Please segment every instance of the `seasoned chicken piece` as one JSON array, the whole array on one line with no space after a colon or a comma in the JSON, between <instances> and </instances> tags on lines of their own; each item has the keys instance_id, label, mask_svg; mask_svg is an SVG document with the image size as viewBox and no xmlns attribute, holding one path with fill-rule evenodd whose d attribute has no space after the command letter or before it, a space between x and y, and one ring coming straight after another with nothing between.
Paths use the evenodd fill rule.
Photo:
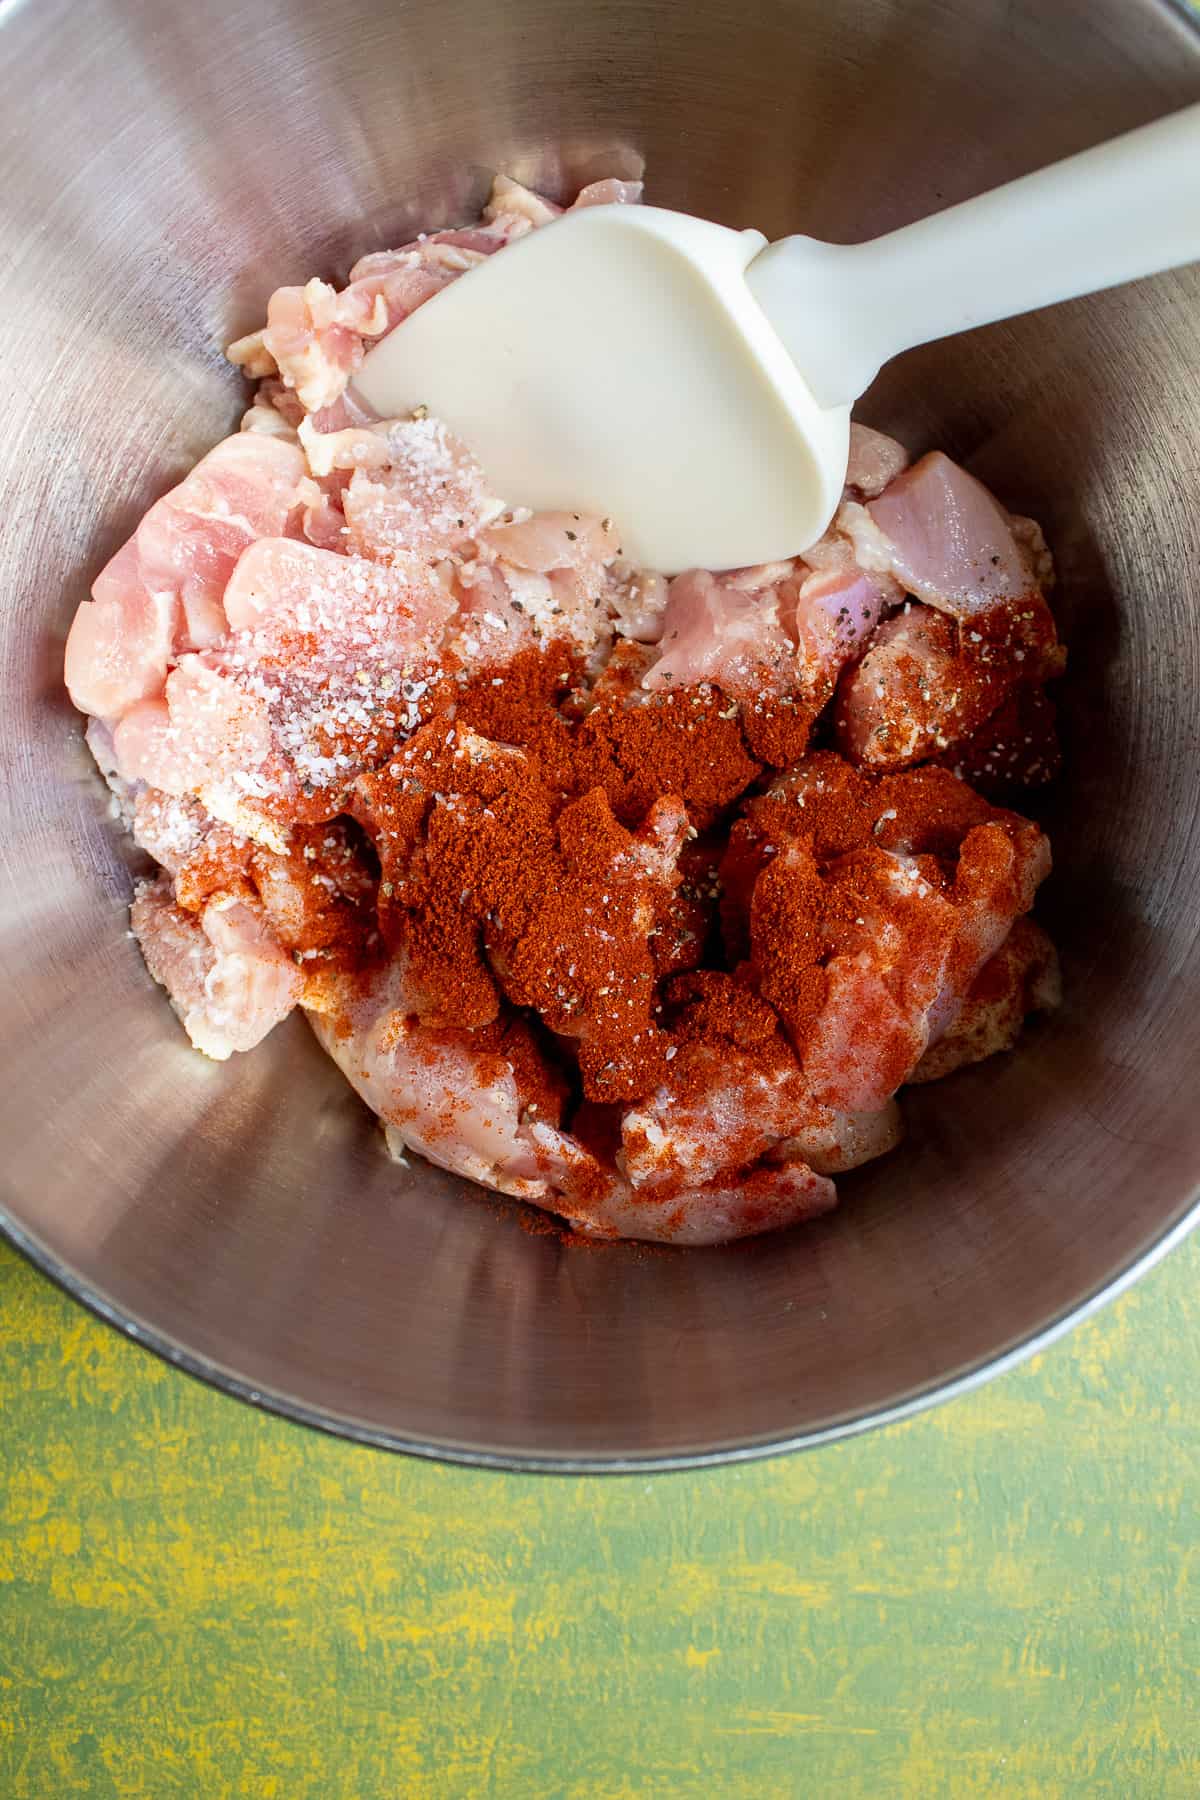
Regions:
<instances>
[{"instance_id":1,"label":"seasoned chicken piece","mask_svg":"<svg viewBox=\"0 0 1200 1800\"><path fill-rule=\"evenodd\" d=\"M903 1138L903 1125L899 1105L893 1098L877 1111L865 1113L839 1112L829 1109L819 1112L813 1120L771 1152L771 1156L803 1160L818 1174L830 1176L849 1171L890 1152Z\"/></svg>"},{"instance_id":2,"label":"seasoned chicken piece","mask_svg":"<svg viewBox=\"0 0 1200 1800\"><path fill-rule=\"evenodd\" d=\"M110 812L128 829L132 827L137 800L142 786L141 782L128 780L121 772L118 766L112 731L103 720L93 717L88 720L84 733L85 743L110 793Z\"/></svg>"},{"instance_id":3,"label":"seasoned chicken piece","mask_svg":"<svg viewBox=\"0 0 1200 1800\"><path fill-rule=\"evenodd\" d=\"M541 1200L550 1188L524 1124L527 1113L556 1124L562 1089L520 1020L490 1035L421 1025L414 1012L418 997L412 993L401 964L394 962L368 981L343 980L333 1005L308 1017L318 1039L366 1103L384 1121L393 1149L410 1148L438 1165L491 1188L526 1199Z\"/></svg>"},{"instance_id":4,"label":"seasoned chicken piece","mask_svg":"<svg viewBox=\"0 0 1200 1800\"><path fill-rule=\"evenodd\" d=\"M497 1016L501 993L514 1005L535 1010L551 1031L576 1043L585 1089L593 1099L627 1098L641 1068L661 1058L666 1045L653 1019L655 969L650 941L678 883L677 858L689 828L684 805L669 796L658 801L633 833L618 822L599 788L557 807L533 762L519 749L496 745L463 727L436 722L415 735L382 771L359 781L359 815L376 844L383 872L384 932L406 959L414 1006L427 1021L485 1025Z\"/></svg>"},{"instance_id":5,"label":"seasoned chicken piece","mask_svg":"<svg viewBox=\"0 0 1200 1800\"><path fill-rule=\"evenodd\" d=\"M859 520L856 544L862 561L867 554L867 521L874 530L874 547L883 565L909 594L966 621L988 612L999 603L1022 600L1037 588L1032 557L1015 533L1012 519L983 485L941 452L932 452L892 480L865 508L866 520Z\"/></svg>"},{"instance_id":6,"label":"seasoned chicken piece","mask_svg":"<svg viewBox=\"0 0 1200 1800\"><path fill-rule=\"evenodd\" d=\"M240 688L233 679L212 668L197 654L184 657L168 676L163 699L141 701L124 716L113 737L121 774L173 797L195 797L206 812L239 831L277 843L280 831L261 817L260 800L282 792L288 776L274 744L269 708L263 698Z\"/></svg>"},{"instance_id":7,"label":"seasoned chicken piece","mask_svg":"<svg viewBox=\"0 0 1200 1800\"><path fill-rule=\"evenodd\" d=\"M163 986L193 1045L211 1058L224 1061L232 1052L252 1049L298 1004L303 990L303 977L292 959L278 944L257 901L242 895L223 895L212 899L198 916L175 905L169 880L161 876L156 882L139 884L131 912L131 923L152 977Z\"/></svg>"},{"instance_id":8,"label":"seasoned chicken piece","mask_svg":"<svg viewBox=\"0 0 1200 1800\"><path fill-rule=\"evenodd\" d=\"M134 804L132 830L133 840L165 870L173 877L198 853L215 827L215 822L196 799L166 793L154 787L141 787Z\"/></svg>"},{"instance_id":9,"label":"seasoned chicken piece","mask_svg":"<svg viewBox=\"0 0 1200 1800\"><path fill-rule=\"evenodd\" d=\"M574 575L585 590L593 597L602 593L606 572L620 553L619 533L610 519L601 520L568 512L541 512L521 518L498 519L479 535L479 553L507 568L551 576L561 573Z\"/></svg>"},{"instance_id":10,"label":"seasoned chicken piece","mask_svg":"<svg viewBox=\"0 0 1200 1800\"><path fill-rule=\"evenodd\" d=\"M844 487L850 494L862 500L873 499L884 491L888 486L909 464L908 452L899 442L873 429L852 421L850 426L848 468Z\"/></svg>"},{"instance_id":11,"label":"seasoned chicken piece","mask_svg":"<svg viewBox=\"0 0 1200 1800\"><path fill-rule=\"evenodd\" d=\"M849 539L833 529L799 559L716 575L699 569L671 581L655 639L659 652L643 680L650 691L712 683L736 702L750 749L764 760L783 764L804 751L811 723L829 697L844 666L857 655L888 611L902 600L902 590L889 573L862 568Z\"/></svg>"},{"instance_id":12,"label":"seasoned chicken piece","mask_svg":"<svg viewBox=\"0 0 1200 1800\"><path fill-rule=\"evenodd\" d=\"M592 182L581 189L574 202L572 209L598 205L625 204L638 204L642 198L644 184L639 180L630 181L609 177Z\"/></svg>"},{"instance_id":13,"label":"seasoned chicken piece","mask_svg":"<svg viewBox=\"0 0 1200 1800\"><path fill-rule=\"evenodd\" d=\"M835 720L838 747L856 763L878 770L898 769L966 746L1016 689L1059 676L1065 660L1050 613L1041 597L1033 592L1017 602L1004 602L973 621L961 621L927 606L911 604L882 623L870 637L861 660L842 677L837 696Z\"/></svg>"},{"instance_id":14,"label":"seasoned chicken piece","mask_svg":"<svg viewBox=\"0 0 1200 1800\"><path fill-rule=\"evenodd\" d=\"M293 665L300 657L331 672L340 655L351 651L366 665L382 660L399 668L407 658L426 658L436 649L453 605L445 589L417 555L397 553L385 567L363 558L325 551L311 545L277 538L258 541L236 564L225 592L225 607L231 630L253 635L235 648L244 664L257 653L273 657L282 647Z\"/></svg>"},{"instance_id":15,"label":"seasoned chicken piece","mask_svg":"<svg viewBox=\"0 0 1200 1800\"><path fill-rule=\"evenodd\" d=\"M574 1137L540 1123L532 1126L529 1134L551 1190L539 1204L567 1219L581 1233L601 1239L623 1238L683 1246L715 1245L787 1227L830 1211L837 1203L835 1185L800 1161L764 1165L734 1179L668 1193L634 1189L619 1173L602 1163Z\"/></svg>"},{"instance_id":16,"label":"seasoned chicken piece","mask_svg":"<svg viewBox=\"0 0 1200 1800\"><path fill-rule=\"evenodd\" d=\"M566 653L586 659L605 656L613 635L612 618L622 589L613 569L618 544L610 521L557 513L516 515L509 513L479 533L474 557L457 567L454 579L460 602L457 626L448 637L448 647L466 671L503 666L522 651L561 642Z\"/></svg>"},{"instance_id":17,"label":"seasoned chicken piece","mask_svg":"<svg viewBox=\"0 0 1200 1800\"><path fill-rule=\"evenodd\" d=\"M563 212L562 208L504 174L497 174L494 179L489 199L483 210L483 219L491 224L504 227L511 236L522 235L529 230L551 222Z\"/></svg>"},{"instance_id":18,"label":"seasoned chicken piece","mask_svg":"<svg viewBox=\"0 0 1200 1800\"><path fill-rule=\"evenodd\" d=\"M113 739L120 772L173 796L196 796L210 814L261 842L280 848L279 816L301 816L306 795L316 816L330 817L340 809L339 797L363 768L388 755L398 731L415 729L452 599L425 565L413 557L384 566L287 539L261 539L240 558L224 594L232 634L214 653L184 656L167 678L163 699L141 701L120 723Z\"/></svg>"},{"instance_id":19,"label":"seasoned chicken piece","mask_svg":"<svg viewBox=\"0 0 1200 1800\"><path fill-rule=\"evenodd\" d=\"M648 645L657 644L661 639L668 596L668 584L665 577L654 572L642 571L618 562L610 572L609 607L613 617L615 630L619 637Z\"/></svg>"},{"instance_id":20,"label":"seasoned chicken piece","mask_svg":"<svg viewBox=\"0 0 1200 1800\"><path fill-rule=\"evenodd\" d=\"M795 680L794 643L784 623L780 583L769 583L759 588L738 585L733 579L694 569L670 581L659 643L659 654L642 681L649 691L711 682L736 700L751 700L763 691L786 692Z\"/></svg>"},{"instance_id":21,"label":"seasoned chicken piece","mask_svg":"<svg viewBox=\"0 0 1200 1800\"><path fill-rule=\"evenodd\" d=\"M269 354L284 384L295 391L306 412L315 414L336 403L365 353L365 339L378 339L484 255L453 246L448 256L443 246L429 239L394 252L378 253L356 264L347 287L340 291L316 277L302 286L283 286L270 297L264 330L231 346L232 360L241 361L250 345Z\"/></svg>"},{"instance_id":22,"label":"seasoned chicken piece","mask_svg":"<svg viewBox=\"0 0 1200 1800\"><path fill-rule=\"evenodd\" d=\"M827 567L809 574L795 586L795 608L792 629L797 645L797 662L804 691L823 705L842 670L878 632L886 615L901 599L899 587L887 577L867 573L851 562L840 567Z\"/></svg>"},{"instance_id":23,"label":"seasoned chicken piece","mask_svg":"<svg viewBox=\"0 0 1200 1800\"><path fill-rule=\"evenodd\" d=\"M669 984L673 1048L666 1070L653 1093L621 1116L618 1166L637 1192L670 1192L732 1181L765 1158L772 1162L802 1160L826 1174L851 1168L891 1148L899 1138L898 1113L885 1102L872 1117L841 1112L824 1103L780 1031L776 1013L745 983L714 971L698 971Z\"/></svg>"},{"instance_id":24,"label":"seasoned chicken piece","mask_svg":"<svg viewBox=\"0 0 1200 1800\"><path fill-rule=\"evenodd\" d=\"M679 1048L652 1094L622 1115L620 1166L635 1189L672 1191L702 1186L720 1176L733 1176L757 1163L763 1155L797 1130L812 1109L810 1092L797 1065L782 1050L772 1066L730 1044L686 1043Z\"/></svg>"},{"instance_id":25,"label":"seasoned chicken piece","mask_svg":"<svg viewBox=\"0 0 1200 1800\"><path fill-rule=\"evenodd\" d=\"M941 769L927 768L874 781L829 752L808 756L746 808L721 868L730 954L746 956L746 976L783 1021L814 1099L837 1112L876 1114L957 1018L976 976L1030 905L1050 866L1048 841L1033 822L994 808Z\"/></svg>"},{"instance_id":26,"label":"seasoned chicken piece","mask_svg":"<svg viewBox=\"0 0 1200 1800\"><path fill-rule=\"evenodd\" d=\"M998 951L983 965L970 986L954 1020L925 1054L908 1079L911 1084L937 1081L958 1068L1012 1048L1029 1013L1053 1011L1061 1002L1061 979L1056 951L1048 937L1031 918L1018 918Z\"/></svg>"},{"instance_id":27,"label":"seasoned chicken piece","mask_svg":"<svg viewBox=\"0 0 1200 1800\"><path fill-rule=\"evenodd\" d=\"M1043 688L1034 681L1019 681L1011 688L999 708L979 726L949 746L937 760L990 799L1004 799L1052 781L1059 772L1062 760L1057 731L1056 708Z\"/></svg>"},{"instance_id":28,"label":"seasoned chicken piece","mask_svg":"<svg viewBox=\"0 0 1200 1800\"><path fill-rule=\"evenodd\" d=\"M242 433L217 444L178 486L151 507L134 534L97 577L90 599L79 606L66 645L66 681L73 701L81 710L115 723L137 702L161 695L170 661L182 652L211 646L227 631L222 596L237 559L254 540L284 534L296 508L298 486L305 473L303 456L296 445L255 433Z\"/></svg>"},{"instance_id":29,"label":"seasoned chicken piece","mask_svg":"<svg viewBox=\"0 0 1200 1800\"><path fill-rule=\"evenodd\" d=\"M503 509L500 501L490 493L481 468L465 447L436 419L387 420L321 434L306 419L299 433L313 476L321 478L337 472L349 472L349 481L340 498L346 526L344 549L386 563L416 553L434 559L464 548Z\"/></svg>"}]
</instances>

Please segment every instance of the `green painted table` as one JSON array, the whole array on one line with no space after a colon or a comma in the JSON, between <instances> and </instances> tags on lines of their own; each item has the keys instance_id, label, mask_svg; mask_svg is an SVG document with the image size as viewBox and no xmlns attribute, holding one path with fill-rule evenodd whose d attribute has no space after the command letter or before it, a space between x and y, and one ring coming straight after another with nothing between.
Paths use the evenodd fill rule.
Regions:
<instances>
[{"instance_id":1,"label":"green painted table","mask_svg":"<svg viewBox=\"0 0 1200 1800\"><path fill-rule=\"evenodd\" d=\"M1200 1403L1200 1235L1126 1298L1038 1361L978 1393L900 1427L804 1456L694 1475L574 1480L492 1475L421 1464L345 1445L256 1413L185 1378L91 1319L9 1252L0 1253L0 1798L173 1800L440 1800L504 1795L524 1800L766 1800L771 1797L1195 1800L1200 1794Z\"/></svg>"}]
</instances>

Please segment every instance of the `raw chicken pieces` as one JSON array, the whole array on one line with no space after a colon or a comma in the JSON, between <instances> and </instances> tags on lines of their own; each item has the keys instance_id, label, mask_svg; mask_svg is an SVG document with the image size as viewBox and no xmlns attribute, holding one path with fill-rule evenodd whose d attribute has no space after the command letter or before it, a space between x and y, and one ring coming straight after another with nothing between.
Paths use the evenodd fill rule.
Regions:
<instances>
[{"instance_id":1,"label":"raw chicken pieces","mask_svg":"<svg viewBox=\"0 0 1200 1800\"><path fill-rule=\"evenodd\" d=\"M412 997L399 964L393 964L365 987L350 983L344 1009L311 1018L317 1037L365 1101L382 1119L397 1155L407 1147L455 1173L508 1194L540 1202L550 1190L522 1121L531 1096L520 1079L520 1063L505 1055L503 1041L483 1049L469 1032L423 1025L412 1008Z\"/></svg>"},{"instance_id":2,"label":"raw chicken pieces","mask_svg":"<svg viewBox=\"0 0 1200 1800\"><path fill-rule=\"evenodd\" d=\"M183 652L205 649L221 640L227 630L222 596L239 556L255 539L287 532L306 470L302 452L292 444L258 434L240 434L217 445L178 486L151 507L132 538L97 576L90 601L80 605L67 640L65 670L67 688L79 709L107 721L118 721L136 702L161 694L170 663Z\"/></svg>"},{"instance_id":3,"label":"raw chicken pieces","mask_svg":"<svg viewBox=\"0 0 1200 1800\"><path fill-rule=\"evenodd\" d=\"M175 905L169 880L164 877L139 887L132 908L132 924L152 976L164 986L194 1046L219 1060L238 1050L251 1049L296 1006L303 992L303 977L272 935L259 903L226 896L209 902L198 915Z\"/></svg>"},{"instance_id":4,"label":"raw chicken pieces","mask_svg":"<svg viewBox=\"0 0 1200 1800\"><path fill-rule=\"evenodd\" d=\"M388 1146L551 1212L584 1236L709 1245L813 1219L836 1204L835 1178L893 1149L903 1132L897 1092L1014 1046L1026 1016L1058 1004L1054 946L1029 914L1051 856L1042 830L999 800L1052 777L1058 756L1047 686L1065 666L1046 595L1054 574L1043 537L940 451L914 461L896 440L855 423L841 508L822 540L771 566L662 576L629 563L613 519L508 508L472 455L436 418L376 419L350 385L366 350L444 287L564 209L501 174L477 222L362 257L340 288L318 278L272 294L263 325L228 350L257 387L241 427L150 509L79 607L66 647L66 681L120 815L159 871L135 888L132 929L194 1046L215 1059L252 1048L296 1007L385 1129ZM641 184L605 178L578 193L574 206L637 203Z\"/></svg>"},{"instance_id":5,"label":"raw chicken pieces","mask_svg":"<svg viewBox=\"0 0 1200 1800\"><path fill-rule=\"evenodd\" d=\"M1000 603L1018 601L1030 595L1035 575L1028 555L1014 533L1010 519L986 488L942 453L934 451L890 482L866 507L888 570L908 593L964 621L988 614Z\"/></svg>"}]
</instances>

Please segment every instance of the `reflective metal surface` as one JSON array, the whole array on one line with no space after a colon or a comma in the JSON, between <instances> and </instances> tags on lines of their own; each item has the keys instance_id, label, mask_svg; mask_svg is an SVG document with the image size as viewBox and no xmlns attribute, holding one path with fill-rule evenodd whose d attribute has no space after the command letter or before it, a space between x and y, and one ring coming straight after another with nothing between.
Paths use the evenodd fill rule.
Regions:
<instances>
[{"instance_id":1,"label":"reflective metal surface","mask_svg":"<svg viewBox=\"0 0 1200 1800\"><path fill-rule=\"evenodd\" d=\"M84 1296L201 1373L331 1428L436 1454L571 1467L740 1455L859 1427L998 1365L1125 1278L1182 1228L1200 1180L1200 569L1200 280L1192 270L905 358L870 395L864 415L921 446L943 443L1045 523L1063 574L1059 605L1073 657L1066 703L1070 777L1050 813L1058 869L1043 909L1065 950L1067 1005L1016 1057L912 1094L907 1148L843 1184L842 1210L813 1228L719 1252L578 1251L527 1233L510 1210L425 1167L392 1168L366 1115L296 1020L256 1054L217 1068L190 1052L125 932L129 870L59 680L62 639L73 608L139 511L236 419L239 391L218 347L258 323L270 288L472 210L495 166L552 187L646 159L653 199L733 223L847 239L876 233L1200 96L1200 43L1181 15L1148 0L886 0L572 4L565 0L372 5L366 0L29 1L0 12L0 492L0 771L0 1122L3 1218L16 1239Z\"/></svg>"}]
</instances>

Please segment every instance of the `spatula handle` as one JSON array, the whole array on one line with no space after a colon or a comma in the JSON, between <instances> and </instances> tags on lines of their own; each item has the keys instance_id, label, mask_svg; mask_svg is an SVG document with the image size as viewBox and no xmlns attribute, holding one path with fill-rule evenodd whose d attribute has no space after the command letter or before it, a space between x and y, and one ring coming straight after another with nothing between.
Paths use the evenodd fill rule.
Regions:
<instances>
[{"instance_id":1,"label":"spatula handle","mask_svg":"<svg viewBox=\"0 0 1200 1800\"><path fill-rule=\"evenodd\" d=\"M852 404L891 356L921 343L1200 259L1200 103L868 243L839 247L796 235L766 247L747 267L747 282L823 406Z\"/></svg>"}]
</instances>

